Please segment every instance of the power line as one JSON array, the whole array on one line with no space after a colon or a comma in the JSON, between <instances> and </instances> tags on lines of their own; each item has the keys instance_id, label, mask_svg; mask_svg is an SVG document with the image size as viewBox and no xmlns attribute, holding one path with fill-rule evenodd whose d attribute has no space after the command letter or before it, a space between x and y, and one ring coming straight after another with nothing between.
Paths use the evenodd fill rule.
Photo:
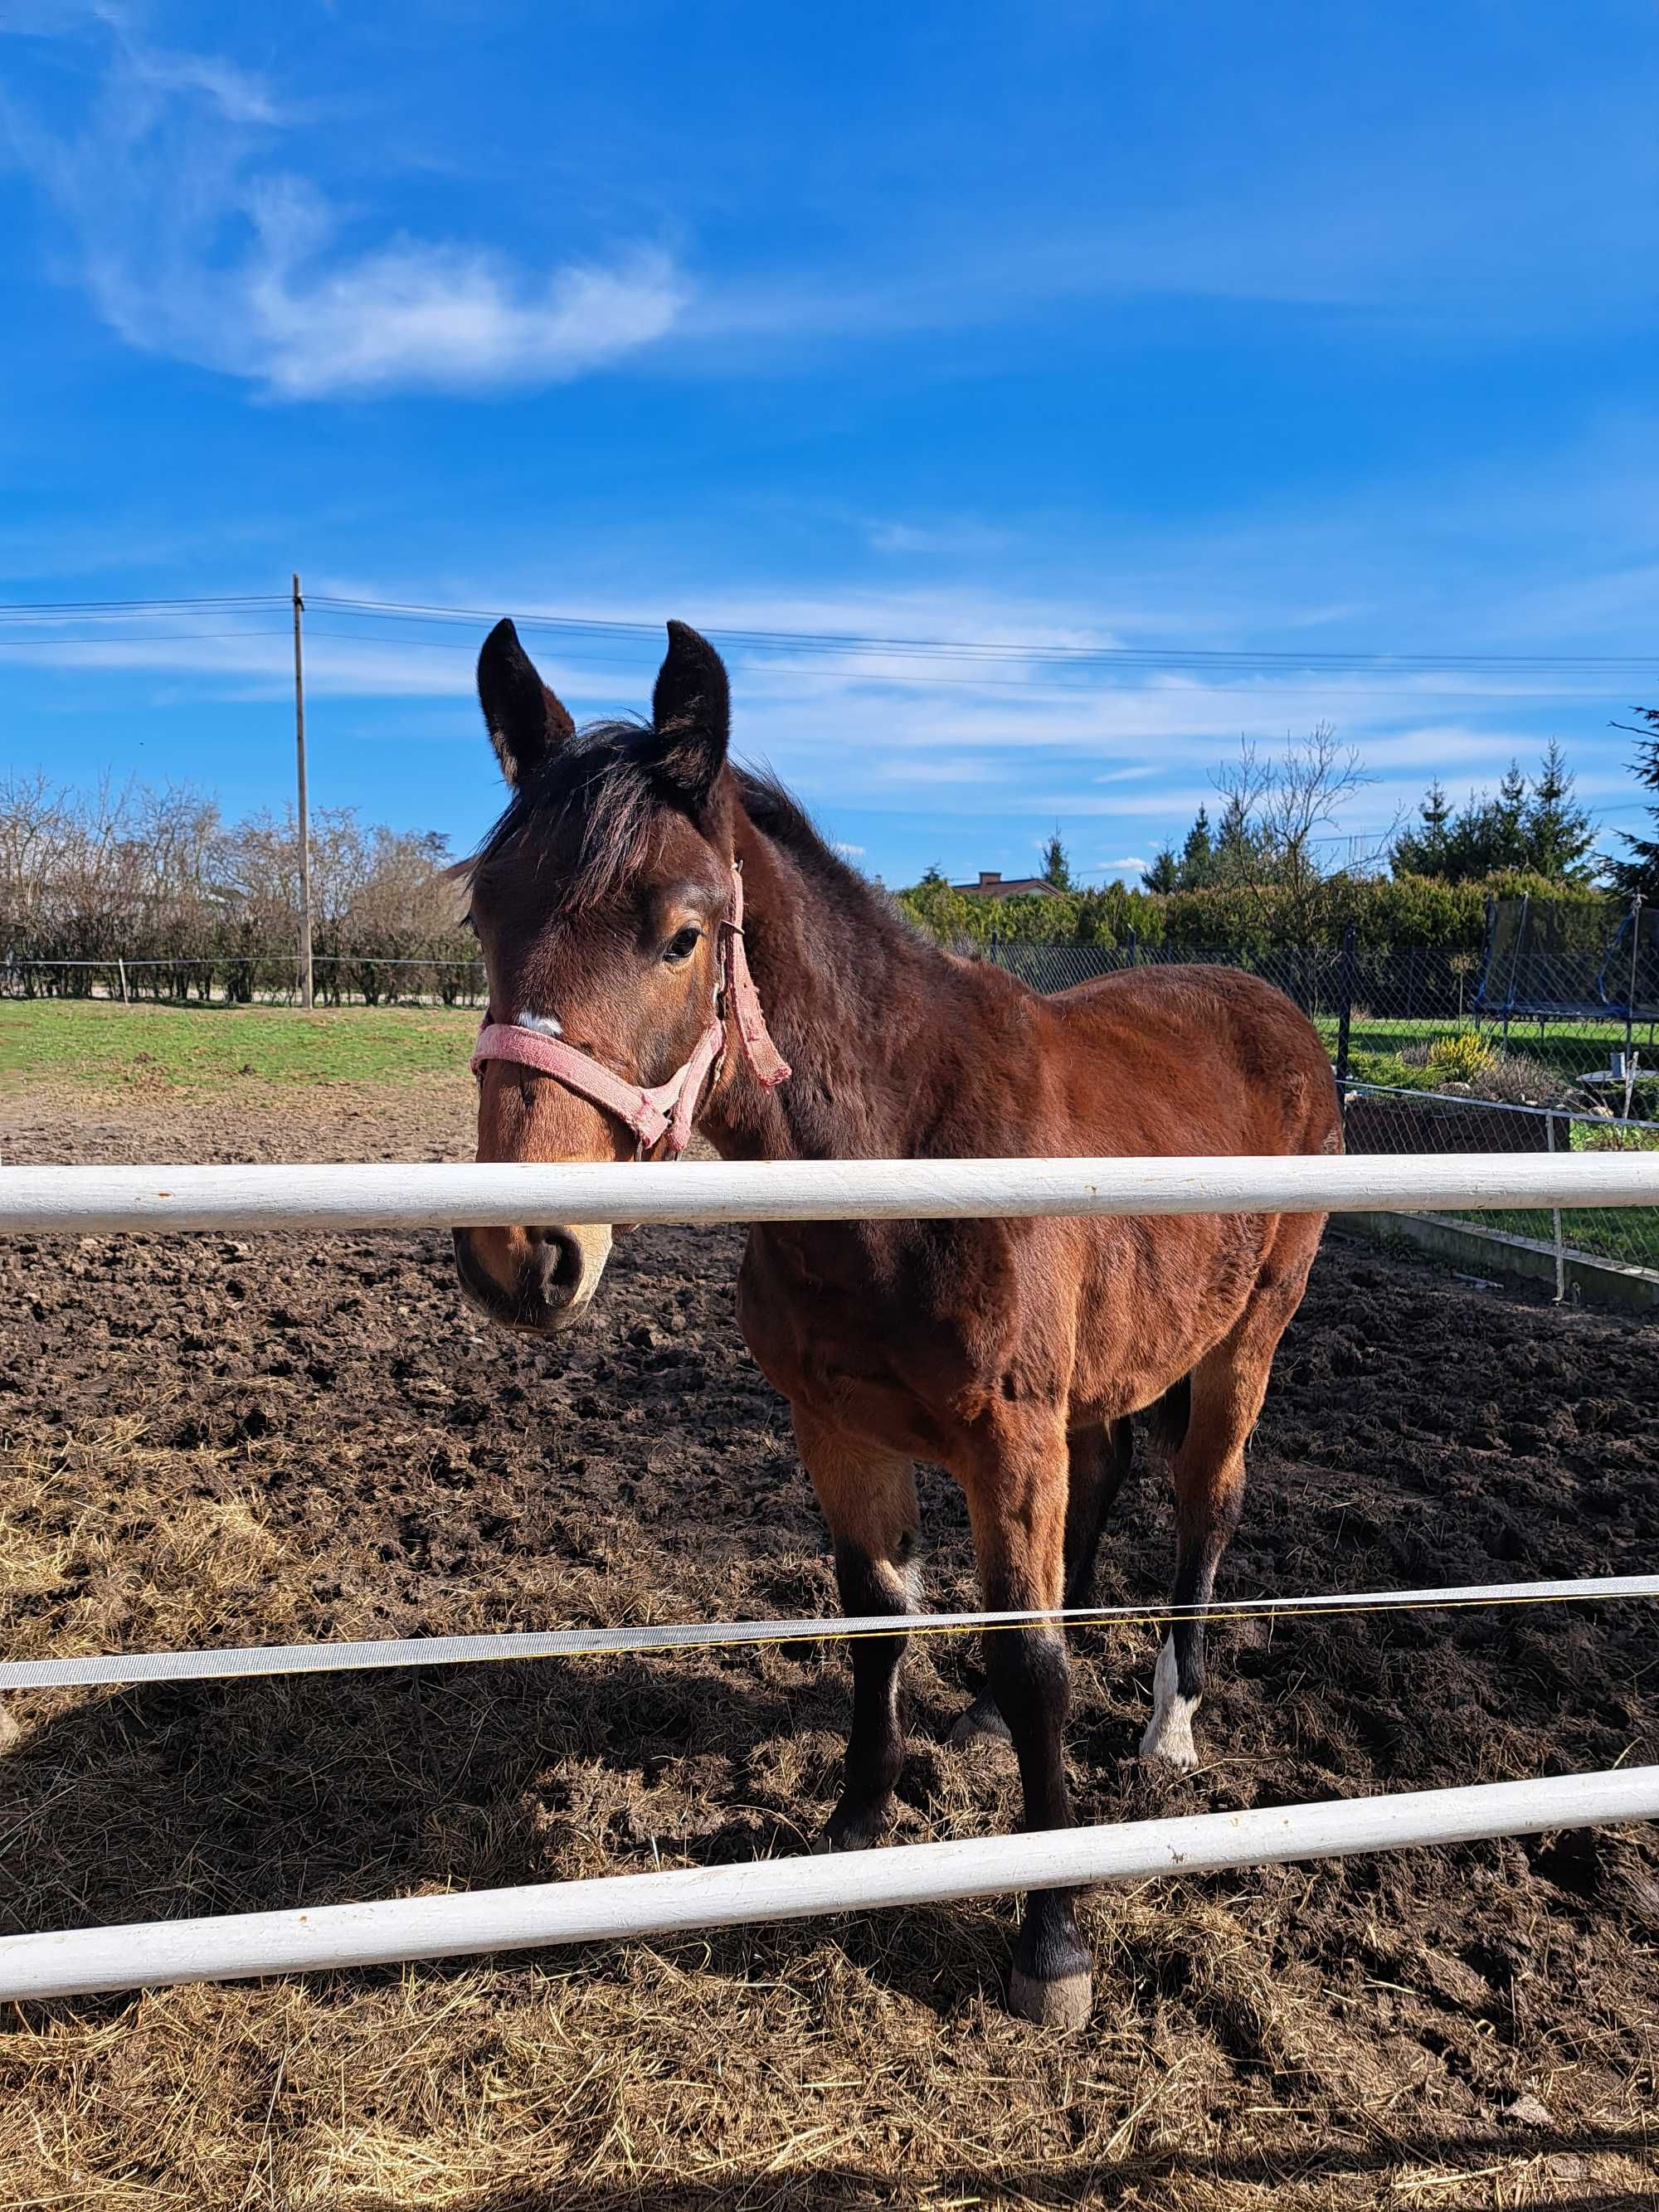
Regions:
<instances>
[{"instance_id":1,"label":"power line","mask_svg":"<svg viewBox=\"0 0 1659 2212\"><path fill-rule=\"evenodd\" d=\"M739 651L909 658L939 658L1086 667L1151 667L1209 672L1261 672L1297 669L1325 675L1341 673L1623 673L1641 680L1659 673L1659 656L1629 654L1507 653L1492 651L1449 653L1096 646L714 626L709 635ZM187 611L273 611L288 604L278 593L170 599L0 604L0 622L9 624L140 617L161 620ZM489 623L499 618L499 610L316 594L309 604L344 617L423 623ZM655 623L594 616L532 613L520 618L520 627L532 632L661 643L661 629Z\"/></svg>"},{"instance_id":2,"label":"power line","mask_svg":"<svg viewBox=\"0 0 1659 2212\"><path fill-rule=\"evenodd\" d=\"M50 603L0 603L0 621L28 621L40 618L90 620L104 617L148 614L161 616L182 612L223 611L240 608L261 610L286 605L286 599L276 594L199 597L167 599L97 600Z\"/></svg>"},{"instance_id":3,"label":"power line","mask_svg":"<svg viewBox=\"0 0 1659 2212\"><path fill-rule=\"evenodd\" d=\"M863 680L879 684L1012 691L1020 695L1086 699L1102 696L1098 688L1085 681L1045 684L1007 677L948 675L892 670L866 672ZM1340 701L1376 698L1417 705L1480 699L1520 701L1605 700L1615 696L1607 689L1543 689L1534 686L1506 691L1366 690L1348 687L1334 696ZM1186 694L1147 683L1111 686L1112 696L1158 698L1231 696L1260 700L1298 696L1334 696L1328 683L1297 684L1273 680L1273 672L1265 669L1257 685L1231 685L1206 681ZM434 638L403 641L321 628L313 623L307 627L307 636L353 643L361 648L438 650L475 654L475 641ZM650 668L660 647L654 629L647 633L653 649L646 659L630 654L567 653L559 660L561 669ZM786 662L771 662L769 673L819 675L823 670ZM1156 666L1143 665L1123 672L1143 676L1156 673ZM520 627L533 635L536 625L527 620ZM328 603L314 597L307 603L313 608ZM1082 669L1079 675L1113 672Z\"/></svg>"},{"instance_id":4,"label":"power line","mask_svg":"<svg viewBox=\"0 0 1659 2212\"><path fill-rule=\"evenodd\" d=\"M89 638L0 638L0 650L59 652L76 649L100 650L112 645L137 644L166 646L177 642L283 636L288 634L281 628L240 629L207 632L164 632L105 635Z\"/></svg>"},{"instance_id":5,"label":"power line","mask_svg":"<svg viewBox=\"0 0 1659 2212\"><path fill-rule=\"evenodd\" d=\"M1659 656L1341 652L1038 644L1012 641L892 637L851 633L739 629L710 625L710 637L743 648L951 657L1079 665L1149 664L1161 666L1296 668L1365 672L1395 670L1428 672L1526 670L1540 672L1618 670L1644 675L1659 672ZM316 595L310 605L340 614L422 622L494 623L500 611ZM514 619L520 629L642 639L659 645L662 633L658 624L603 617L529 614Z\"/></svg>"},{"instance_id":6,"label":"power line","mask_svg":"<svg viewBox=\"0 0 1659 2212\"><path fill-rule=\"evenodd\" d=\"M103 633L92 637L0 635L0 652L96 652L111 646L147 645L162 648L175 643L286 637L284 627L246 627L208 632L158 629L150 632ZM1018 678L911 672L896 668L867 672L865 679L875 684L1012 691L1025 696L1090 698L1101 696L1088 681L1043 684ZM1344 702L1371 698L1419 706L1469 700L1532 702L1606 699L1606 688L1543 688L1535 684L1511 690L1380 690L1346 686L1334 696ZM1332 697L1329 682L1296 684L1278 679L1276 669L1261 667L1255 684L1231 685L1207 680L1194 684L1192 696L1263 700L1300 696ZM414 648L474 653L473 640L388 638L312 624L307 635L389 653ZM561 665L570 669L616 668L640 669L655 657L656 631L641 624L640 635L653 647L650 657L587 652L564 655ZM1114 684L1112 696L1164 699L1182 696L1163 686L1143 683ZM1153 675L1161 665L1181 673L1177 659L1164 663L1139 662L1123 669L1124 674ZM811 665L772 661L772 673L809 675L822 672ZM1110 668L1079 667L1079 677L1113 673ZM533 633L537 625L527 619L522 627ZM1507 672L1519 678L1527 671Z\"/></svg>"}]
</instances>

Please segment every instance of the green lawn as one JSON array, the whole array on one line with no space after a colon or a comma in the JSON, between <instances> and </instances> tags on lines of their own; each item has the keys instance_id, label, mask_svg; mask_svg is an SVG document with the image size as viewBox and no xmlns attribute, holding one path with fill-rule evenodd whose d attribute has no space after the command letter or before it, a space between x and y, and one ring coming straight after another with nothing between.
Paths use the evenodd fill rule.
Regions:
<instances>
[{"instance_id":1,"label":"green lawn","mask_svg":"<svg viewBox=\"0 0 1659 2212\"><path fill-rule=\"evenodd\" d=\"M1568 1075L1577 1076L1594 1067L1605 1066L1609 1051L1625 1047L1626 1033L1622 1021L1571 1023L1516 1019L1511 1023L1506 1048L1500 1026L1483 1024L1479 1033L1496 1048L1541 1061ZM1476 1025L1472 1018L1406 1019L1356 1015L1351 1024L1351 1050L1395 1055L1410 1047L1422 1047L1443 1039L1473 1032ZM1315 1025L1334 1056L1340 1026L1334 1017L1321 1016ZM1632 1040L1650 1059L1654 1042L1650 1024L1638 1023Z\"/></svg>"},{"instance_id":2,"label":"green lawn","mask_svg":"<svg viewBox=\"0 0 1659 2212\"><path fill-rule=\"evenodd\" d=\"M194 1090L229 1087L251 1076L276 1083L413 1083L441 1073L463 1072L478 1018L476 1011L423 1007L346 1007L313 1012L260 1007L127 1008L105 1001L0 1001L0 1071L107 1086L137 1076Z\"/></svg>"},{"instance_id":3,"label":"green lawn","mask_svg":"<svg viewBox=\"0 0 1659 2212\"><path fill-rule=\"evenodd\" d=\"M1619 1207L1562 1210L1563 1241L1570 1249L1589 1255L1648 1268L1659 1267L1659 1212L1651 1208ZM1553 1214L1547 1209L1496 1209L1449 1216L1474 1227L1512 1235L1547 1245L1553 1240Z\"/></svg>"}]
</instances>

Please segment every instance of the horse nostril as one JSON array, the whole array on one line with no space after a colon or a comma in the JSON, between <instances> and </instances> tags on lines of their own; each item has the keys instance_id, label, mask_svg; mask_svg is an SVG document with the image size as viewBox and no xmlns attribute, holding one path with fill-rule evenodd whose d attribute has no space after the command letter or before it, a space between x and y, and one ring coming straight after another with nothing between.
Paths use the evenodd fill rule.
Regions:
<instances>
[{"instance_id":1,"label":"horse nostril","mask_svg":"<svg viewBox=\"0 0 1659 2212\"><path fill-rule=\"evenodd\" d=\"M580 1245L574 1236L562 1229L550 1228L526 1231L532 1249L531 1271L539 1290L550 1306L568 1304L580 1286L584 1271L584 1257Z\"/></svg>"}]
</instances>

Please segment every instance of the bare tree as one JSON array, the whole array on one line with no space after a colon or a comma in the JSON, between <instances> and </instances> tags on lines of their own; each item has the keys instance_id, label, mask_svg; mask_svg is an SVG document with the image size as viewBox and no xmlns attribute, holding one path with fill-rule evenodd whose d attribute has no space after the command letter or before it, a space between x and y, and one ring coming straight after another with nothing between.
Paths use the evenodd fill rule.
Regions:
<instances>
[{"instance_id":1,"label":"bare tree","mask_svg":"<svg viewBox=\"0 0 1659 2212\"><path fill-rule=\"evenodd\" d=\"M1280 754L1263 757L1251 740L1241 738L1239 759L1216 770L1211 781L1225 804L1215 855L1224 877L1250 892L1265 907L1271 907L1282 926L1301 935L1311 934L1327 872L1322 867L1318 851L1326 834L1335 830L1343 808L1373 779L1364 771L1359 752L1339 744L1334 727L1322 720L1302 740L1288 736Z\"/></svg>"},{"instance_id":2,"label":"bare tree","mask_svg":"<svg viewBox=\"0 0 1659 2212\"><path fill-rule=\"evenodd\" d=\"M294 820L263 814L228 826L213 800L185 787L100 785L82 792L60 787L46 775L0 775L0 988L83 995L99 988L104 967L119 953L142 978L137 987L157 996L279 994L291 986L300 870ZM364 825L351 809L319 809L313 815L313 908L327 994L356 992L373 1000L405 990L460 996L475 988L475 948L459 927L461 902L442 837Z\"/></svg>"}]
</instances>

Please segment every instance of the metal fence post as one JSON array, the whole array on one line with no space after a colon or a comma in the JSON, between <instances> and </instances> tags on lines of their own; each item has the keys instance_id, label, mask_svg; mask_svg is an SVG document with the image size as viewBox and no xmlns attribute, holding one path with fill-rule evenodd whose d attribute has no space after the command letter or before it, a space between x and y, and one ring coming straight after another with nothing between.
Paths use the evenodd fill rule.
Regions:
<instances>
[{"instance_id":1,"label":"metal fence post","mask_svg":"<svg viewBox=\"0 0 1659 2212\"><path fill-rule=\"evenodd\" d=\"M1344 934L1339 984L1340 1006L1335 1079L1340 1092L1346 1088L1349 1069L1351 1026L1355 976L1356 927L1350 923Z\"/></svg>"},{"instance_id":2,"label":"metal fence post","mask_svg":"<svg viewBox=\"0 0 1659 2212\"><path fill-rule=\"evenodd\" d=\"M1552 1209L1553 1235L1556 1277L1555 1303L1564 1302L1565 1296L1565 1255L1561 1210L1558 1207ZM1547 1149L1552 1155L1557 1151L1555 1113L1547 1115ZM1568 1146L1571 1150L1571 1122L1568 1127Z\"/></svg>"},{"instance_id":3,"label":"metal fence post","mask_svg":"<svg viewBox=\"0 0 1659 2212\"><path fill-rule=\"evenodd\" d=\"M1638 991L1643 895L1638 891L1633 894L1630 916L1632 944L1629 978L1626 996L1626 1045L1627 1067L1634 1050L1633 1039Z\"/></svg>"}]
</instances>

